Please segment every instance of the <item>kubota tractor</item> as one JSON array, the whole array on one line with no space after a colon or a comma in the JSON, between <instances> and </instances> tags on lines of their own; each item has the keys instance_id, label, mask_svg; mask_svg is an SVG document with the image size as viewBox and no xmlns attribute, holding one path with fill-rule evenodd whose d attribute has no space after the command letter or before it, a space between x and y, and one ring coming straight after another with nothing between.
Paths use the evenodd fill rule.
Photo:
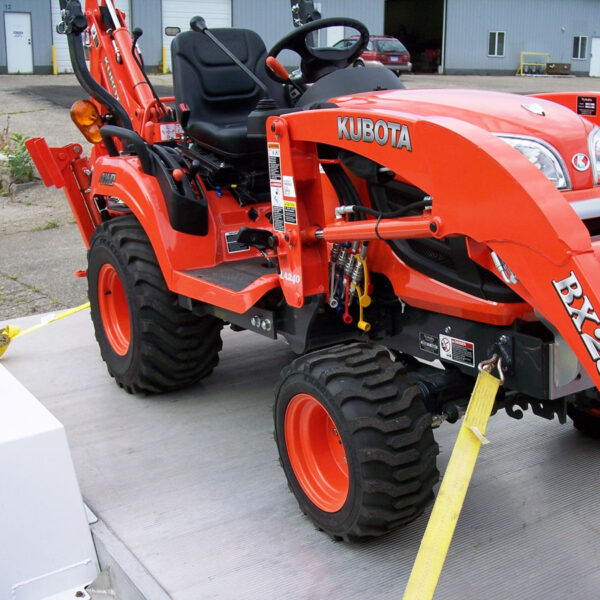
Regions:
<instances>
[{"instance_id":1,"label":"kubota tractor","mask_svg":"<svg viewBox=\"0 0 600 600\"><path fill-rule=\"evenodd\" d=\"M519 419L524 409L564 422L569 414L577 428L596 436L600 430L600 211L600 136L597 93L543 94L532 97L471 90L408 90L385 68L346 69L364 49L369 35L363 24L347 17L305 22L267 52L259 35L245 29L208 29L200 16L191 20L191 30L179 33L171 45L175 97L160 99L147 77L136 45L140 29L130 34L111 0L87 0L84 12L77 0L61 1L73 68L90 100L75 103L71 117L94 148L87 159L78 143L50 149L42 138L29 140L28 148L46 185L63 186L88 250L87 275L92 318L103 359L116 382L130 393L164 392L188 386L209 375L217 364L223 325L273 338L283 336L298 356L280 375L274 409L276 439L287 480L303 511L331 537L346 539L383 534L418 517L430 500L438 475L433 427L462 416L480 363L493 358L505 381L495 404ZM321 32L332 25L358 40L344 49L320 46ZM276 58L285 49L300 55L300 71L291 78ZM84 58L84 33L89 48L89 70Z\"/></svg>"}]
</instances>

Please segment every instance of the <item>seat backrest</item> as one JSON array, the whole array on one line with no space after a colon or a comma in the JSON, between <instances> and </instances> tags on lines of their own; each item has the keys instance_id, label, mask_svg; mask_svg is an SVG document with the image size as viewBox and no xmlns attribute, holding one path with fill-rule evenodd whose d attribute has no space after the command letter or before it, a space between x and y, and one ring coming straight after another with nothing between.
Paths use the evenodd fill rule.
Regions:
<instances>
[{"instance_id":1,"label":"seat backrest","mask_svg":"<svg viewBox=\"0 0 600 600\"><path fill-rule=\"evenodd\" d=\"M184 102L190 109L190 121L207 121L220 126L245 123L248 115L255 107L263 92L255 82L245 73L219 48L203 32L187 31L177 35L172 43L172 62L175 98L178 104ZM210 31L243 63L265 83L270 95L279 107L286 106L283 86L270 79L265 73L264 64L267 52L263 41L254 31L243 29L223 28Z\"/></svg>"}]
</instances>

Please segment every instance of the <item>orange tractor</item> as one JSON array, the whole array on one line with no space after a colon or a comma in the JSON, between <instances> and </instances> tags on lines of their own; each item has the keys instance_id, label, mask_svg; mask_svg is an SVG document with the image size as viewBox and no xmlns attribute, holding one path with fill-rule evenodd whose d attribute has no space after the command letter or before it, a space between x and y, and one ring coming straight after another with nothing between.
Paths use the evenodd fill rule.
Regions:
<instances>
[{"instance_id":1,"label":"orange tractor","mask_svg":"<svg viewBox=\"0 0 600 600\"><path fill-rule=\"evenodd\" d=\"M63 23L76 76L91 99L74 104L71 118L93 146L89 159L78 143L52 149L39 137L27 144L45 184L64 188L88 251L87 275L92 318L103 359L115 381L129 393L163 392L188 386L209 375L217 365L223 325L287 341L298 357L280 373L274 409L276 440L287 480L304 513L336 540L376 536L409 522L424 511L438 478L433 427L462 416L480 363L493 358L505 381L495 405L518 419L527 407L547 418L570 416L577 428L596 436L600 431L600 285L600 125L597 93L525 96L466 90L407 90L387 68L346 69L364 49L370 35L362 23L346 17L315 20L299 26L267 52L257 33L242 29L209 30L200 16L172 40L174 97L159 98L146 74L136 43L141 31L129 32L111 0L62 1ZM319 45L322 30L340 26L355 42L343 48ZM290 76L276 58L284 49L300 55L300 69ZM84 34L89 47L89 69L84 54Z\"/></svg>"}]
</instances>

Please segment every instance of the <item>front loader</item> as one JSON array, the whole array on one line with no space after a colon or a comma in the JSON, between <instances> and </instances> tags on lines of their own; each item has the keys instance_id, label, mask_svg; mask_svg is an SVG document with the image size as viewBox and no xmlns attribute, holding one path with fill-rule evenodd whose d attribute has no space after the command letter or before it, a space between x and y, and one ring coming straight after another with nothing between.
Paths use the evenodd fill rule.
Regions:
<instances>
[{"instance_id":1,"label":"front loader","mask_svg":"<svg viewBox=\"0 0 600 600\"><path fill-rule=\"evenodd\" d=\"M519 419L528 407L541 416L565 422L568 414L577 428L596 437L600 431L600 283L600 136L596 93L526 96L467 90L408 90L385 68L346 69L365 48L370 35L364 25L348 17L314 20L298 27L267 52L259 35L246 29L208 29L202 17L191 19L191 30L179 33L172 43L174 98L159 98L145 72L136 43L142 31L130 34L111 0L61 1L74 71L90 99L73 105L72 119L94 147L87 159L80 144L50 149L40 137L27 144L45 184L64 188L88 251L87 275L93 325L108 371L128 393L160 393L189 386L210 374L217 364L223 326L286 340L298 357L280 373L274 409L276 440L287 481L303 511L324 531L338 540L382 535L418 517L431 499L438 476L433 429L444 421L456 422L464 412L480 363L494 358L505 380L494 406ZM358 40L344 49L318 45L324 29L342 26ZM290 76L276 58L284 49L300 55L300 70ZM89 46L89 70L85 61L83 34Z\"/></svg>"}]
</instances>

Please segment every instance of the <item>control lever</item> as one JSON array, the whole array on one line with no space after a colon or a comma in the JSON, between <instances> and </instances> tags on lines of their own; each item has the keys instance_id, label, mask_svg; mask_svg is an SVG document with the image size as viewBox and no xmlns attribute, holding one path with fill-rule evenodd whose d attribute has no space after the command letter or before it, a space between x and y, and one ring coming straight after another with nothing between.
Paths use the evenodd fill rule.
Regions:
<instances>
[{"instance_id":1,"label":"control lever","mask_svg":"<svg viewBox=\"0 0 600 600\"><path fill-rule=\"evenodd\" d=\"M283 65L273 56L268 56L266 60L266 64L268 68L272 71L281 79L287 84L290 84L297 91L302 94L307 90L297 82L292 79L287 71Z\"/></svg>"}]
</instances>

